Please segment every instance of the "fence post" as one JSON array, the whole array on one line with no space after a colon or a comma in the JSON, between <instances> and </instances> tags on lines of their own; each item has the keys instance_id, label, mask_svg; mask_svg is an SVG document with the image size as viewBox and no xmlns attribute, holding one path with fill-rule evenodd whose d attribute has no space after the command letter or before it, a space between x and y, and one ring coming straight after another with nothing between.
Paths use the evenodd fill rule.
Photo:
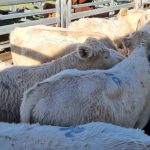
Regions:
<instances>
[{"instance_id":1,"label":"fence post","mask_svg":"<svg viewBox=\"0 0 150 150\"><path fill-rule=\"evenodd\" d=\"M71 0L57 0L56 3L56 13L57 11L56 15L57 13L58 22L58 26L64 27L64 28L68 27L68 26L71 21Z\"/></svg>"},{"instance_id":2,"label":"fence post","mask_svg":"<svg viewBox=\"0 0 150 150\"><path fill-rule=\"evenodd\" d=\"M110 12L109 13L109 17L115 16L114 15L115 12L114 11ZM114 0L111 0L110 2L110 6L114 6Z\"/></svg>"},{"instance_id":3,"label":"fence post","mask_svg":"<svg viewBox=\"0 0 150 150\"><path fill-rule=\"evenodd\" d=\"M66 13L66 22L65 20L66 24L65 22L65 27L68 27L71 21L71 16L72 10L71 12L72 5L72 1L71 0L67 0L67 4Z\"/></svg>"},{"instance_id":4,"label":"fence post","mask_svg":"<svg viewBox=\"0 0 150 150\"><path fill-rule=\"evenodd\" d=\"M61 0L56 0L55 4L56 8L56 14L57 22L57 26L60 27L61 25L61 11L60 10L61 6L61 2L60 4Z\"/></svg>"},{"instance_id":5,"label":"fence post","mask_svg":"<svg viewBox=\"0 0 150 150\"><path fill-rule=\"evenodd\" d=\"M15 12L16 12L17 7L15 6L17 5L11 5L10 7L10 11Z\"/></svg>"},{"instance_id":6,"label":"fence post","mask_svg":"<svg viewBox=\"0 0 150 150\"><path fill-rule=\"evenodd\" d=\"M137 0L133 1L135 2L135 9L138 9L142 7L143 6L142 1L143 0Z\"/></svg>"}]
</instances>

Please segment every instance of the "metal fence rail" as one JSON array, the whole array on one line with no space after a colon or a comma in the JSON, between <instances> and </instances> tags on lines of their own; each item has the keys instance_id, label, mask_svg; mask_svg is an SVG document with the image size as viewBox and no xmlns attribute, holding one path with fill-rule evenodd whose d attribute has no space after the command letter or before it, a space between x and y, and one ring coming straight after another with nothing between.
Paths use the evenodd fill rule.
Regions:
<instances>
[{"instance_id":1,"label":"metal fence rail","mask_svg":"<svg viewBox=\"0 0 150 150\"><path fill-rule=\"evenodd\" d=\"M53 24L57 22L56 19L57 18L44 18L46 19L41 19L39 20L26 22L9 25L3 26L0 27L0 35L8 34L9 33L13 30L15 29L13 28L19 27L23 27L37 25L41 24L46 25Z\"/></svg>"},{"instance_id":2,"label":"metal fence rail","mask_svg":"<svg viewBox=\"0 0 150 150\"><path fill-rule=\"evenodd\" d=\"M26 22L18 23L2 26L0 26L0 35L8 34L17 27L23 27L37 25L41 24L44 25L49 25L56 24L58 23L60 18L54 17L52 18L42 18L38 20L34 20L30 21L29 20ZM29 16L40 15L51 13L57 12L56 11L55 7L54 9L40 10L30 10L26 12L16 13L13 12L13 13L5 15L0 15L0 21L1 23L6 20L11 19L21 18ZM11 5L23 4L39 2L45 2L45 0L1 0L0 2L0 6ZM5 44L0 45L0 52L3 49L10 47L10 45L9 43L5 43Z\"/></svg>"},{"instance_id":3,"label":"metal fence rail","mask_svg":"<svg viewBox=\"0 0 150 150\"><path fill-rule=\"evenodd\" d=\"M13 5L20 4L24 4L36 2L43 2L46 0L0 0L0 6Z\"/></svg>"},{"instance_id":4,"label":"metal fence rail","mask_svg":"<svg viewBox=\"0 0 150 150\"><path fill-rule=\"evenodd\" d=\"M72 5L72 8L78 8L90 6L100 5L109 3L109 1L102 1L100 2L96 2L88 3L77 5Z\"/></svg>"},{"instance_id":5,"label":"metal fence rail","mask_svg":"<svg viewBox=\"0 0 150 150\"><path fill-rule=\"evenodd\" d=\"M113 1L115 0L110 0L98 2L87 3L85 4L75 5L71 5L71 0L57 0L56 6L57 14L60 14L60 26L63 27L67 27L71 21L71 20L78 19L83 17L87 17L96 15L105 13L110 12L112 12L120 9L124 7L126 7L130 8L134 7L135 4L134 3L130 3L118 5L115 5L117 4ZM111 5L103 8L97 8L92 10L75 13L72 13L72 8L79 8L84 7L97 5L101 4L105 4L103 3L108 3ZM141 0L136 0L139 1ZM120 0L119 1L120 3Z\"/></svg>"},{"instance_id":6,"label":"metal fence rail","mask_svg":"<svg viewBox=\"0 0 150 150\"><path fill-rule=\"evenodd\" d=\"M125 7L129 8L134 7L134 3L128 3L130 4L125 4L114 6L110 6L109 9L107 7L95 9L93 10L82 12L80 12L72 14L71 19L71 20L78 19L82 17L86 17L94 15L101 14L113 11L120 10L120 9Z\"/></svg>"},{"instance_id":7,"label":"metal fence rail","mask_svg":"<svg viewBox=\"0 0 150 150\"><path fill-rule=\"evenodd\" d=\"M0 52L4 50L3 49L11 47L10 46L10 44L8 43L6 44L0 45Z\"/></svg>"},{"instance_id":8,"label":"metal fence rail","mask_svg":"<svg viewBox=\"0 0 150 150\"><path fill-rule=\"evenodd\" d=\"M42 14L51 13L56 12L56 9L49 9L45 10L39 10L22 13L20 13L5 15L0 15L0 20L5 20L10 19L14 18L12 19L18 18L30 16Z\"/></svg>"},{"instance_id":9,"label":"metal fence rail","mask_svg":"<svg viewBox=\"0 0 150 150\"><path fill-rule=\"evenodd\" d=\"M30 25L43 24L45 25L54 24L58 23L57 24L62 27L67 27L71 21L71 20L76 19L83 17L88 17L88 16L100 14L113 11L118 10L123 7L127 7L129 8L134 6L134 4L132 3L125 4L121 5L113 6L102 8L98 8L93 10L76 13L72 13L71 9L77 8L89 6L92 6L107 3L112 3L110 0L106 1L99 2L95 2L77 5L71 5L71 0L56 0L56 9L40 10L27 12L21 13L12 14L4 15L0 15L0 20L3 20L12 19L30 16L49 13L57 12L57 16L54 20L54 18L50 19L45 19L27 22L28 23L20 23L9 25L4 26L6 27L1 26L0 29L0 35L8 33L16 27L21 26L21 27ZM39 2L44 1L46 0L2 0L1 2L0 0L0 5L8 5L24 3Z\"/></svg>"},{"instance_id":10,"label":"metal fence rail","mask_svg":"<svg viewBox=\"0 0 150 150\"><path fill-rule=\"evenodd\" d=\"M16 13L5 15L0 15L0 21L4 20L13 19L25 17L29 16L40 15L49 13L53 13L57 11L56 10L54 7L54 9L40 10L30 10L26 12L20 13ZM9 24L9 29L15 29L14 28L14 26L19 27L17 26L22 26L26 25L25 26L27 25L25 24L30 25L42 24L47 25L52 24L56 24L58 20L57 18L53 19L50 18L49 20L47 19L43 19L40 21L41 20L35 21L34 21L27 23L18 23L10 25ZM21 4L29 3L38 2L43 2L46 0L1 0L0 2L0 6L8 5ZM7 24L4 28L3 26L0 26L0 35L4 34L2 33L4 32L1 32L6 26L7 29ZM9 31L11 30L7 30Z\"/></svg>"}]
</instances>

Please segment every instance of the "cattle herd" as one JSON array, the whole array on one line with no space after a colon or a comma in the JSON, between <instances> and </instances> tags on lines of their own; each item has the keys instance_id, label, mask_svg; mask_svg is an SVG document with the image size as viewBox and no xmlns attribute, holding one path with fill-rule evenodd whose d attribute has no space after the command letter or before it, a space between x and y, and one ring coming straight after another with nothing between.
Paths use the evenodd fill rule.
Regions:
<instances>
[{"instance_id":1,"label":"cattle herd","mask_svg":"<svg viewBox=\"0 0 150 150\"><path fill-rule=\"evenodd\" d=\"M34 143L39 144L39 149L97 149L105 150L109 149L116 150L125 150L130 149L137 150L150 150L150 137L141 131L145 129L145 133L150 135L150 10L131 9L123 8L117 15L116 19L112 20L101 18L83 18L73 22L66 29L41 25L26 27L19 27L13 30L10 35L10 40L13 63L13 65L0 65L0 121L9 123L0 123L0 136L8 136L4 131L8 128L15 131L10 136L17 137L15 143L12 139L8 139L16 144L16 149L27 149ZM27 145L19 145L19 142L29 136L30 137ZM11 145L4 140L0 140L0 144L5 143L10 150ZM46 143L43 148L40 148L40 144L44 144L48 137L51 143ZM35 134L36 130L41 134ZM38 143L38 140L45 142ZM33 124L38 122L40 125ZM54 125L52 126L48 128L48 125ZM142 130L136 130L137 128Z\"/></svg>"}]
</instances>

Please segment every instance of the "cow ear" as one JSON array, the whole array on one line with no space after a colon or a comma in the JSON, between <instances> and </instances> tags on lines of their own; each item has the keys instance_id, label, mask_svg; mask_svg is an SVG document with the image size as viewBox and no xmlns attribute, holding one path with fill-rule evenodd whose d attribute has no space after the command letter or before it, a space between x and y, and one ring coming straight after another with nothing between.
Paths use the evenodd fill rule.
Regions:
<instances>
[{"instance_id":1,"label":"cow ear","mask_svg":"<svg viewBox=\"0 0 150 150\"><path fill-rule=\"evenodd\" d=\"M87 59L93 56L93 54L91 48L87 46L81 45L77 47L77 51L80 58L83 59Z\"/></svg>"},{"instance_id":2,"label":"cow ear","mask_svg":"<svg viewBox=\"0 0 150 150\"><path fill-rule=\"evenodd\" d=\"M125 37L127 38L123 38L122 41L123 44L126 48L130 48L131 46L131 38L129 37Z\"/></svg>"},{"instance_id":3,"label":"cow ear","mask_svg":"<svg viewBox=\"0 0 150 150\"><path fill-rule=\"evenodd\" d=\"M126 16L128 12L128 8L121 8L118 14L117 13L117 17L124 16Z\"/></svg>"}]
</instances>

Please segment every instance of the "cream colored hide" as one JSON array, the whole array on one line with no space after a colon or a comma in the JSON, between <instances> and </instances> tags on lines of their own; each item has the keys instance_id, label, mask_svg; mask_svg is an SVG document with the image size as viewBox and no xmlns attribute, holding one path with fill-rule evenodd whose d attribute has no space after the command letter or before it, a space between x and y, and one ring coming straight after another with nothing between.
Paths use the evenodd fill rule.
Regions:
<instances>
[{"instance_id":1,"label":"cream colored hide","mask_svg":"<svg viewBox=\"0 0 150 150\"><path fill-rule=\"evenodd\" d=\"M24 93L23 101L21 105L20 113L22 122L33 123L47 124L65 126L70 126L80 124L82 124L93 121L98 121L107 122L115 124L126 127L143 128L147 122L150 116L150 65L148 60L150 48L149 44L150 36L147 32L140 31L134 34L133 34L129 41L128 38L128 44L132 45L133 50L132 54L121 62L110 69L106 70L94 70L88 71L70 70L64 71L54 76L36 84L30 89Z\"/></svg>"},{"instance_id":2,"label":"cream colored hide","mask_svg":"<svg viewBox=\"0 0 150 150\"><path fill-rule=\"evenodd\" d=\"M93 38L88 38L85 43L81 44L77 46L76 50L66 55L51 62L35 66L16 66L8 68L2 69L4 70L0 72L0 121L15 122L19 122L20 119L19 114L20 107L22 100L23 94L27 89L31 87L36 83L41 81L58 73L63 70L67 69L71 69L75 68L83 70L96 69L105 69L110 68L124 59L124 56L123 56L116 51L113 50L106 47L103 43Z\"/></svg>"},{"instance_id":3,"label":"cream colored hide","mask_svg":"<svg viewBox=\"0 0 150 150\"><path fill-rule=\"evenodd\" d=\"M128 8L121 8L119 13L117 15L118 20L122 20L128 23L128 25L132 32L136 31L138 22L139 22L139 20L144 13L145 11L142 9L134 9L128 10Z\"/></svg>"},{"instance_id":4,"label":"cream colored hide","mask_svg":"<svg viewBox=\"0 0 150 150\"><path fill-rule=\"evenodd\" d=\"M69 29L72 30L83 31L96 32L107 35L110 39L114 41L118 48L121 49L120 52L125 55L128 55L128 52L125 48L121 40L120 39L127 36L136 30L138 21L144 11L142 10L129 10L126 8L122 8L124 9L121 9L117 16L118 19L116 20L112 20L101 18L83 18L78 20L71 23L70 22Z\"/></svg>"},{"instance_id":5,"label":"cream colored hide","mask_svg":"<svg viewBox=\"0 0 150 150\"><path fill-rule=\"evenodd\" d=\"M145 29L143 28L147 28L147 26L150 26L150 10L149 9L145 11L142 16L139 20L137 27L137 30L143 29L141 30ZM150 32L149 30L148 32ZM148 29L146 29L146 30L147 30Z\"/></svg>"},{"instance_id":6,"label":"cream colored hide","mask_svg":"<svg viewBox=\"0 0 150 150\"><path fill-rule=\"evenodd\" d=\"M129 129L109 124L96 122L97 123L91 123L83 125L67 128L63 127L51 126L44 126L46 125L41 126L38 124L31 125L27 124L16 124L0 123L0 144L2 150L150 150L150 137L144 134L142 130Z\"/></svg>"},{"instance_id":7,"label":"cream colored hide","mask_svg":"<svg viewBox=\"0 0 150 150\"><path fill-rule=\"evenodd\" d=\"M93 37L101 41L109 48L116 49L115 45L114 44L106 35L98 33L90 33L75 31L68 31L68 29L58 28L54 27L50 27L42 25L37 25L39 26L34 26L21 28L17 28L13 31L11 32L10 37L11 48L13 61L14 65L25 66L37 65L38 64L45 63L63 56L66 54L71 52L75 50L79 43L83 43L88 37Z\"/></svg>"}]
</instances>

